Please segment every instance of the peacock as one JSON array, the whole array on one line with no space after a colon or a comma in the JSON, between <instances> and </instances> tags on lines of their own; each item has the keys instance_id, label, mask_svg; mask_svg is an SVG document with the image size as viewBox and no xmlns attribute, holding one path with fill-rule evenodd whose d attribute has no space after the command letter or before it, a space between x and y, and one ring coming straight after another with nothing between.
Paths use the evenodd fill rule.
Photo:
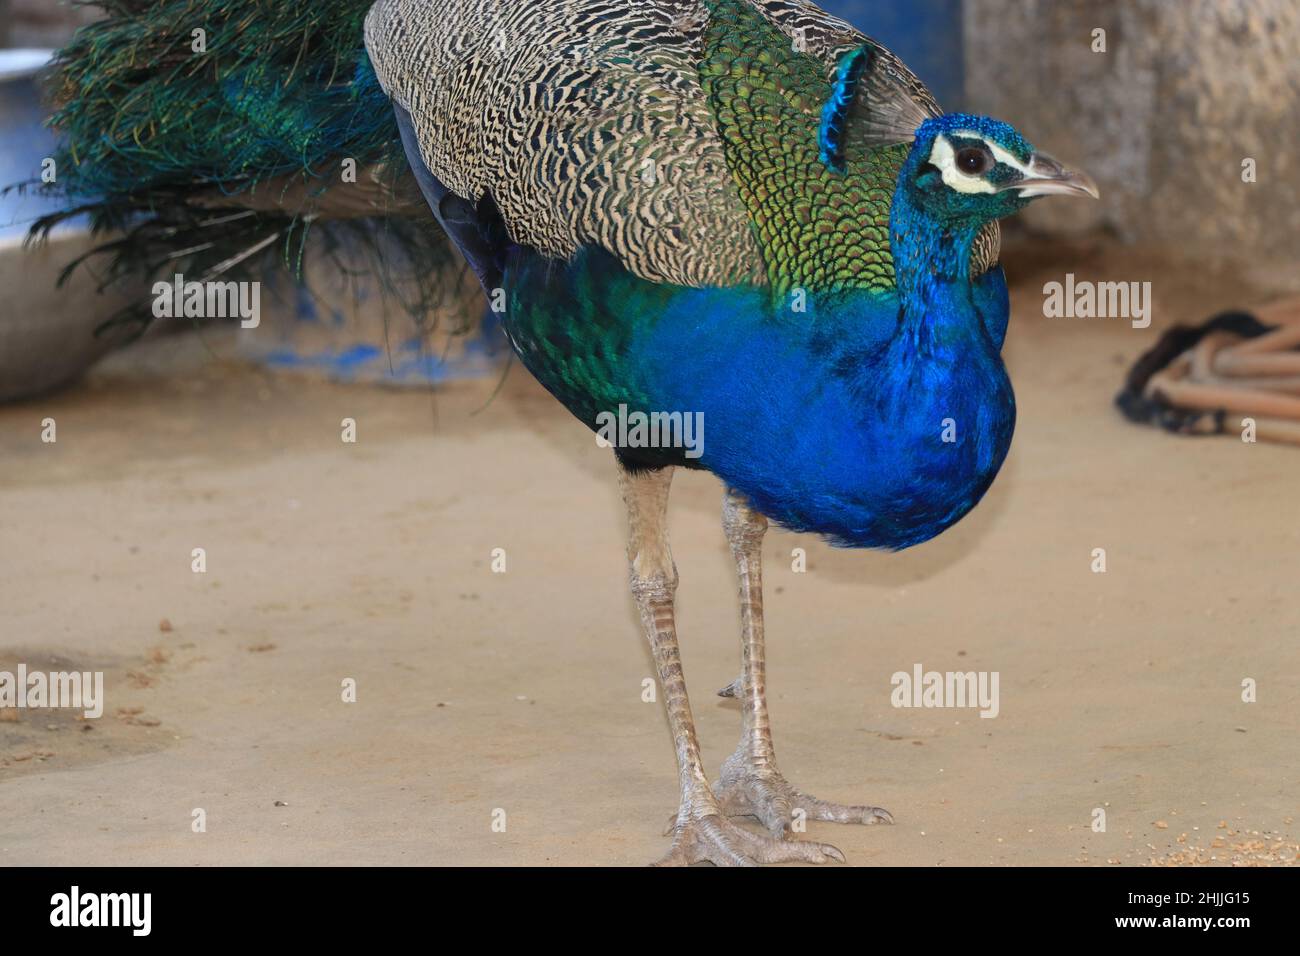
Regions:
<instances>
[{"instance_id":1,"label":"peacock","mask_svg":"<svg viewBox=\"0 0 1300 956\"><path fill-rule=\"evenodd\" d=\"M802 0L287 0L109 0L110 18L83 30L61 57L57 74L68 208L123 231L106 249L117 271L188 264L195 274L230 274L271 256L293 267L302 235L348 226L365 239L397 225L411 263L425 262L445 235L483 284L519 362L581 422L611 445L629 525L627 553L631 593L658 672L681 783L665 864L745 865L845 859L833 845L793 837L794 818L858 824L892 823L885 809L818 800L786 781L776 761L766 699L761 546L769 522L850 548L902 549L931 539L966 515L988 490L1009 450L1015 419L1015 396L1000 354L1010 314L997 222L1044 195L1098 196L1094 182L1034 148L1012 125L984 116L942 112L925 86L884 46ZM673 620L677 578L665 522L674 469L706 469L722 481L721 525L735 563L740 601L741 675L721 693L741 703L741 742L711 783L702 762ZM337 166L350 157L364 174L341 182ZM193 52L191 33L206 28L206 53ZM640 426L608 429L612 415ZM691 442L679 423L699 422Z\"/></svg>"}]
</instances>

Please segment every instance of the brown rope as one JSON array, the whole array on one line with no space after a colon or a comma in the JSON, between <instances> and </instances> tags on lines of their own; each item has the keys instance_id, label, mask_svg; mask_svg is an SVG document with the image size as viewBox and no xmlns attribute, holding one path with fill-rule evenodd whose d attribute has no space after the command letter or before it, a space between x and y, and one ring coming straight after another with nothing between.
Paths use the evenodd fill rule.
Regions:
<instances>
[{"instance_id":1,"label":"brown rope","mask_svg":"<svg viewBox=\"0 0 1300 956\"><path fill-rule=\"evenodd\" d=\"M1218 430L1230 431L1222 417L1231 414L1254 419L1256 436L1258 440L1300 445L1300 350L1300 297L1271 303L1255 311L1261 323L1278 326L1266 334L1248 339L1224 330L1205 334L1196 345L1150 377L1145 394L1181 410L1214 413Z\"/></svg>"}]
</instances>

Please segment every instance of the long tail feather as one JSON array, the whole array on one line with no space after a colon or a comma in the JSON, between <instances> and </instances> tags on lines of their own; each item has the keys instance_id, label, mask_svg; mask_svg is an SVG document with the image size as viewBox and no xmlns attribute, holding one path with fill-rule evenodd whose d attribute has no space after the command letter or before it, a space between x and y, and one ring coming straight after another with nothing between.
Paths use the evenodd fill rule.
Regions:
<instances>
[{"instance_id":1,"label":"long tail feather","mask_svg":"<svg viewBox=\"0 0 1300 956\"><path fill-rule=\"evenodd\" d=\"M299 275L309 248L382 274L389 289L404 288L403 305L419 317L443 300L460 263L420 195L401 150L394 114L363 50L362 22L371 0L94 0L109 16L81 29L56 58L49 84L55 108L50 122L61 138L52 186L65 208L34 223L31 236L38 240L64 220L87 215L95 232L114 235L91 253L103 284L126 275L182 272L195 279L252 276L275 262ZM114 318L147 323L152 314L143 305Z\"/></svg>"}]
</instances>

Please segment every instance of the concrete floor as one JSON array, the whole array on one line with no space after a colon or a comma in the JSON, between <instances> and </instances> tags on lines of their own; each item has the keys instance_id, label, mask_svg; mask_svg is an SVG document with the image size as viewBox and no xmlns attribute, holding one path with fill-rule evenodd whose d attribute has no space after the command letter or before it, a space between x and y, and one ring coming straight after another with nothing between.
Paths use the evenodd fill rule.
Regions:
<instances>
[{"instance_id":1,"label":"concrete floor","mask_svg":"<svg viewBox=\"0 0 1300 956\"><path fill-rule=\"evenodd\" d=\"M233 361L225 335L165 337L114 357L73 390L0 409L0 668L104 670L108 701L103 719L82 722L66 711L0 713L0 864L643 864L666 851L662 825L676 805L676 774L661 705L642 701L642 681L653 673L625 588L622 517L611 455L517 368L494 401L491 381L403 393L276 376ZM1015 308L1007 350L1021 412L1012 456L983 504L948 534L904 554L853 553L778 531L766 539L769 685L778 753L787 776L810 793L889 807L898 825L860 829L810 823L809 836L838 844L853 864L1098 864L1295 862L1300 674L1296 450L1221 439L1182 439L1124 424L1109 403L1127 364L1166 324L1251 300L1232 277L1084 247L1070 253L1078 276L1154 280L1157 324L1141 332L1118 320L1045 320L1040 287L1065 270L1008 254ZM714 478L679 474L671 507L684 657L708 764L713 771L736 742L737 706L712 695L737 674L737 615ZM891 673L924 668L1000 672L1001 714L891 707ZM339 441L341 418L357 419L357 444ZM39 442L44 417L57 419L58 444ZM192 548L206 548L208 573L190 572ZM791 548L807 548L808 572L791 571ZM1108 573L1090 572L1095 547L1107 548ZM1240 701L1245 677L1258 681L1258 702ZM492 549L506 549L507 573L492 573ZM357 703L341 702L343 679L357 680ZM1089 828L1097 807L1107 811L1106 833ZM206 811L206 833L192 832L193 810Z\"/></svg>"}]
</instances>

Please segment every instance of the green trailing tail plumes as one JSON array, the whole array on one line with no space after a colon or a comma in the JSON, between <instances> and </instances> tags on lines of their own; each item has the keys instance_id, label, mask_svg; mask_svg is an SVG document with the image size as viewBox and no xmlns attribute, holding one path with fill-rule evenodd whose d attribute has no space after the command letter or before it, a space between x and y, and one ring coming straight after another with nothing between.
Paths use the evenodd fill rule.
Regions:
<instances>
[{"instance_id":1,"label":"green trailing tail plumes","mask_svg":"<svg viewBox=\"0 0 1300 956\"><path fill-rule=\"evenodd\" d=\"M53 189L66 208L35 223L31 234L38 238L66 219L85 213L96 231L114 235L95 251L108 256L102 282L127 274L183 272L196 278L252 276L273 260L298 272L310 242L348 266L381 272L412 314L423 317L442 296L441 282L456 258L413 186L389 103L374 75L362 43L362 23L371 0L96 0L109 16L81 29L55 59L48 87L54 109L50 123L60 138ZM144 309L125 316L148 321Z\"/></svg>"}]
</instances>

